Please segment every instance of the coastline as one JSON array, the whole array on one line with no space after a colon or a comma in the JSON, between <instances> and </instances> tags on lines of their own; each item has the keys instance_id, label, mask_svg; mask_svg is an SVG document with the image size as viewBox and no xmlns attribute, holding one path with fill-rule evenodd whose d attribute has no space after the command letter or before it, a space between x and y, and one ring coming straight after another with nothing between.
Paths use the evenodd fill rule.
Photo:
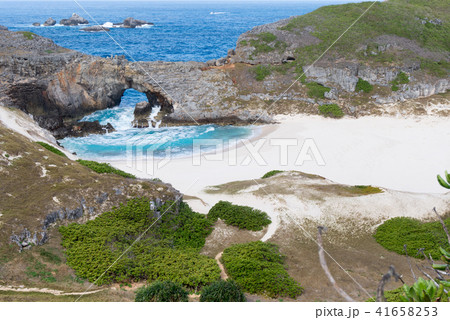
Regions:
<instances>
[{"instance_id":1,"label":"coastline","mask_svg":"<svg viewBox=\"0 0 450 320\"><path fill-rule=\"evenodd\" d=\"M200 194L203 188L233 181L259 178L265 173L272 170L293 170L320 175L337 183L353 185L371 185L400 191L418 193L444 193L436 180L436 175L447 169L450 162L450 151L443 147L441 141L450 141L447 118L431 117L397 118L393 117L377 117L345 118L337 120L314 116L300 116L281 116L277 118L278 124L264 126L261 130L261 134L253 136L248 142L254 145L261 143L260 154L267 164L259 166L253 158L247 165L246 160L250 154L243 141L233 148L223 150L218 154L203 153L200 165L193 164L199 159L185 158L177 158L168 160L155 159L160 168L154 168L153 172L145 172L129 166L125 160L109 162L122 170L132 173L141 178L157 178L171 184L182 192L194 196ZM296 165L295 162L301 149L300 143L308 139L313 139L326 165L318 165L312 161L305 161L303 165ZM300 144L289 149L286 166L280 164L280 147L269 144L278 139L297 139ZM197 179L197 183L188 189L189 185Z\"/></svg>"}]
</instances>

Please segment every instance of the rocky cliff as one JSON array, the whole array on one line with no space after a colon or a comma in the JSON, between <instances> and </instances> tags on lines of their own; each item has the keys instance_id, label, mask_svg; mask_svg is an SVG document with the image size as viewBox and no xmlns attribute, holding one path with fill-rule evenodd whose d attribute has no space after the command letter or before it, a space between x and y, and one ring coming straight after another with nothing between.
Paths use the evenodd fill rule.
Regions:
<instances>
[{"instance_id":1,"label":"rocky cliff","mask_svg":"<svg viewBox=\"0 0 450 320\"><path fill-rule=\"evenodd\" d=\"M318 114L317 105L336 103L348 114L354 116L402 112L418 113L417 108L402 102L434 96L442 106L448 103L449 75L449 33L448 11L441 0L433 0L433 5L420 1L393 0L374 4L360 20L333 45L334 40L368 7L367 3L323 7L311 13L256 27L240 37L235 50L230 50L228 56L207 63L191 62L130 62L123 57L101 58L86 55L57 46L51 40L26 32L0 31L0 101L7 105L16 106L33 116L40 125L51 130L60 136L74 132L69 127L83 116L93 111L118 105L125 90L132 88L145 93L151 106L160 105L163 125L211 123L234 124L270 121L274 113L297 113ZM398 103L394 109L385 105Z\"/></svg>"}]
</instances>

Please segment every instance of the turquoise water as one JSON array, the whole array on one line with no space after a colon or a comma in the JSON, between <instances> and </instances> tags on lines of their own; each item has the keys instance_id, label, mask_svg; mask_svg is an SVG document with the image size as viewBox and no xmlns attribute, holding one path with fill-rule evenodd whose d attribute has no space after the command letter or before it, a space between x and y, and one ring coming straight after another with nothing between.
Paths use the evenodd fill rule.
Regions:
<instances>
[{"instance_id":1,"label":"turquoise water","mask_svg":"<svg viewBox=\"0 0 450 320\"><path fill-rule=\"evenodd\" d=\"M249 138L254 132L255 128L249 126L245 127L206 125L138 129L132 128L131 122L134 118L133 114L135 102L145 100L145 95L137 91L130 89L126 93L119 106L109 109L98 111L83 118L82 121L93 121L97 120L102 124L111 123L117 131L101 135L91 135L79 138L66 138L59 141L67 149L86 159L117 160L125 158L130 150L142 150L148 156L167 157L170 152L170 157L183 157L192 154L193 139L216 139L226 146L233 144L235 140ZM204 146L201 151L215 151L215 146Z\"/></svg>"},{"instance_id":2,"label":"turquoise water","mask_svg":"<svg viewBox=\"0 0 450 320\"><path fill-rule=\"evenodd\" d=\"M331 0L329 1L231 1L156 1L142 2L122 1L96 2L79 1L83 8L73 1L56 2L40 1L29 2L11 1L0 1L0 24L8 27L13 31L30 31L49 38L62 46L89 54L105 57L113 55L126 55L122 48L128 53L126 59L141 61L205 61L225 56L229 48L234 48L239 35L255 26L310 12L323 5L347 2L355 2L355 0ZM229 140L247 138L255 132L253 127L219 127L212 125L188 127L150 129L132 129L131 125L135 103L146 100L144 94L127 89L120 106L97 112L84 118L85 121L99 120L102 124L111 123L118 131L102 135L93 135L81 138L67 138L60 141L63 146L83 158L92 159L117 159L124 158L127 147L133 144L156 149L155 155L163 156L164 150L170 150L173 156L183 156L192 153L192 143L194 139L222 139L226 145ZM121 46L117 44L104 32L94 33L79 31L83 26L32 27L33 21L42 23L50 16L58 22L63 18L69 18L74 12L88 19L91 25L113 22L121 22L129 16L155 23L153 27L132 29L114 28L109 33Z\"/></svg>"}]
</instances>

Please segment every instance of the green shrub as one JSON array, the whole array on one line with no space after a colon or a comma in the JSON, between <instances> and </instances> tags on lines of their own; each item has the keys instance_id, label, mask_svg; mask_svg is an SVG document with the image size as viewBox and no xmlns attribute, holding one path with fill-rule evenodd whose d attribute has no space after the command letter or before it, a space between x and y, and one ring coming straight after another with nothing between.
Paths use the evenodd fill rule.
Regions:
<instances>
[{"instance_id":1,"label":"green shrub","mask_svg":"<svg viewBox=\"0 0 450 320\"><path fill-rule=\"evenodd\" d=\"M187 204L182 202L178 205L169 201L158 209L161 218L157 220L158 213L150 210L149 200L145 198L137 198L130 201L83 224L73 223L59 228L62 235L62 245L66 250L67 264L73 268L79 277L94 281L128 248L128 252L110 268L97 284L117 282L148 280L171 280L191 288L197 289L216 280L220 277L220 270L215 260L199 254L199 250L204 246L205 238L212 232L212 223L203 215L192 211ZM140 241L129 247L141 234Z\"/></svg>"},{"instance_id":2,"label":"green shrub","mask_svg":"<svg viewBox=\"0 0 450 320\"><path fill-rule=\"evenodd\" d=\"M325 104L320 106L319 107L319 113L324 116L326 117L337 118L342 118L344 115L344 113L340 107L336 104Z\"/></svg>"},{"instance_id":3,"label":"green shrub","mask_svg":"<svg viewBox=\"0 0 450 320\"><path fill-rule=\"evenodd\" d=\"M309 82L311 83L306 83L306 87L308 88L308 96L312 98L320 98L318 99L324 98L324 96L325 92L329 92L331 89L324 86L318 83L314 82Z\"/></svg>"},{"instance_id":4,"label":"green shrub","mask_svg":"<svg viewBox=\"0 0 450 320\"><path fill-rule=\"evenodd\" d=\"M448 77L450 68L450 62L444 61L446 60L437 61L421 58L421 68L425 70L429 73L435 76L443 78L444 77Z\"/></svg>"},{"instance_id":5,"label":"green shrub","mask_svg":"<svg viewBox=\"0 0 450 320\"><path fill-rule=\"evenodd\" d=\"M254 74L257 81L262 81L268 76L271 74L271 71L269 67L261 65L259 65L257 66L252 68L251 70Z\"/></svg>"},{"instance_id":6,"label":"green shrub","mask_svg":"<svg viewBox=\"0 0 450 320\"><path fill-rule=\"evenodd\" d=\"M373 86L367 81L363 80L364 79L359 78L355 88L355 91L359 92L360 91L364 91L362 92L368 93L372 91L373 90Z\"/></svg>"},{"instance_id":7,"label":"green shrub","mask_svg":"<svg viewBox=\"0 0 450 320\"><path fill-rule=\"evenodd\" d=\"M207 216L209 220L215 222L219 218L223 220L226 224L236 226L241 229L245 229L255 231L261 230L266 226L272 222L266 213L248 206L243 206L235 205L229 202L225 201L220 201L212 207L209 212Z\"/></svg>"},{"instance_id":8,"label":"green shrub","mask_svg":"<svg viewBox=\"0 0 450 320\"><path fill-rule=\"evenodd\" d=\"M57 255L49 251L42 249L40 251L40 256L44 258L47 261L58 265L62 263L62 259Z\"/></svg>"},{"instance_id":9,"label":"green shrub","mask_svg":"<svg viewBox=\"0 0 450 320\"><path fill-rule=\"evenodd\" d=\"M44 142L35 142L38 144L51 152L56 154L60 156L66 157L66 156L63 152L52 146Z\"/></svg>"},{"instance_id":10,"label":"green shrub","mask_svg":"<svg viewBox=\"0 0 450 320\"><path fill-rule=\"evenodd\" d=\"M401 71L402 72L399 72L395 79L392 81L391 82L392 86L391 87L392 91L398 91L399 89L399 85L401 84L405 84L409 83L409 78L407 74Z\"/></svg>"},{"instance_id":11,"label":"green shrub","mask_svg":"<svg viewBox=\"0 0 450 320\"><path fill-rule=\"evenodd\" d=\"M95 161L81 160L77 160L77 162L84 166L85 166L98 173L103 174L101 173L115 174L126 178L130 178L134 179L137 178L133 175L120 170L113 167L109 164L105 163L100 163Z\"/></svg>"},{"instance_id":12,"label":"green shrub","mask_svg":"<svg viewBox=\"0 0 450 320\"><path fill-rule=\"evenodd\" d=\"M416 254L420 248L424 248L424 252L428 255L429 253L434 259L438 259L441 257L440 246L447 248L448 246L446 236L441 224L438 222L433 222L423 223L416 219L405 217L399 217L388 220L378 227L374 236L377 242L388 250L393 251L399 254L405 254L404 249L404 245L407 245L407 250L409 255L419 258L423 258L422 254ZM448 228L450 228L450 219L446 219L445 222Z\"/></svg>"},{"instance_id":13,"label":"green shrub","mask_svg":"<svg viewBox=\"0 0 450 320\"><path fill-rule=\"evenodd\" d=\"M285 172L281 170L273 170L268 172L262 176L262 179L265 179L273 176L279 173Z\"/></svg>"},{"instance_id":14,"label":"green shrub","mask_svg":"<svg viewBox=\"0 0 450 320\"><path fill-rule=\"evenodd\" d=\"M280 254L276 245L271 243L259 241L234 245L224 250L222 260L229 275L246 291L253 294L263 294L272 297L288 297L295 298L302 293L303 289L296 281L289 276L284 266L284 256Z\"/></svg>"},{"instance_id":15,"label":"green shrub","mask_svg":"<svg viewBox=\"0 0 450 320\"><path fill-rule=\"evenodd\" d=\"M249 45L247 44L249 43L245 40L244 40L240 42L240 45L245 46Z\"/></svg>"},{"instance_id":16,"label":"green shrub","mask_svg":"<svg viewBox=\"0 0 450 320\"><path fill-rule=\"evenodd\" d=\"M220 280L215 282L204 288L201 293L200 300L202 302L245 302L246 300L241 288L235 281L231 280L226 281Z\"/></svg>"},{"instance_id":17,"label":"green shrub","mask_svg":"<svg viewBox=\"0 0 450 320\"><path fill-rule=\"evenodd\" d=\"M154 281L151 285L142 287L137 290L135 300L137 302L188 302L188 293L182 286L171 281Z\"/></svg>"}]
</instances>

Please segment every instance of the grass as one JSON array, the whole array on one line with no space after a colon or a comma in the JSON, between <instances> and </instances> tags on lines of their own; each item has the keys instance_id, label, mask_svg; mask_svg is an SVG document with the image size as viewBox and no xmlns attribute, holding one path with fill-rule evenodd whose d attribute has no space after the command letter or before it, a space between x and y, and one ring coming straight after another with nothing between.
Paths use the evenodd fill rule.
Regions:
<instances>
[{"instance_id":1,"label":"grass","mask_svg":"<svg viewBox=\"0 0 450 320\"><path fill-rule=\"evenodd\" d=\"M273 170L268 172L262 176L262 179L265 179L276 175L276 174L284 172L285 171L279 170Z\"/></svg>"},{"instance_id":2,"label":"grass","mask_svg":"<svg viewBox=\"0 0 450 320\"><path fill-rule=\"evenodd\" d=\"M408 254L414 257L423 258L422 254L418 254L419 249L424 248L425 255L431 254L434 260L442 257L438 247L448 248L447 238L440 222L430 222L424 223L416 219L405 217L399 217L388 220L378 227L374 236L378 243L388 250L404 255L404 244L407 248ZM450 229L450 219L446 219L445 223Z\"/></svg>"},{"instance_id":3,"label":"grass","mask_svg":"<svg viewBox=\"0 0 450 320\"><path fill-rule=\"evenodd\" d=\"M325 104L318 107L319 111L319 113L325 117L338 118L342 118L344 115L344 113L340 107L336 104Z\"/></svg>"},{"instance_id":4,"label":"grass","mask_svg":"<svg viewBox=\"0 0 450 320\"><path fill-rule=\"evenodd\" d=\"M309 82L311 83L306 83L306 87L308 88L308 92L307 93L310 98L316 98L320 99L324 98L324 96L325 92L329 92L331 89L324 86L318 83L314 82Z\"/></svg>"},{"instance_id":5,"label":"grass","mask_svg":"<svg viewBox=\"0 0 450 320\"><path fill-rule=\"evenodd\" d=\"M436 61L422 58L421 61L421 68L427 71L428 73L441 78L448 77L450 68L450 62L444 61L446 60Z\"/></svg>"},{"instance_id":6,"label":"grass","mask_svg":"<svg viewBox=\"0 0 450 320\"><path fill-rule=\"evenodd\" d=\"M77 160L77 162L84 166L85 166L96 172L101 174L105 173L110 174L115 174L126 178L130 178L134 179L137 178L133 175L120 170L113 167L109 164L105 163L100 163L95 161L81 160Z\"/></svg>"},{"instance_id":7,"label":"grass","mask_svg":"<svg viewBox=\"0 0 450 320\"><path fill-rule=\"evenodd\" d=\"M257 81L262 81L268 76L271 74L271 70L270 67L261 65L260 65L253 67L251 70L253 73Z\"/></svg>"},{"instance_id":8,"label":"grass","mask_svg":"<svg viewBox=\"0 0 450 320\"><path fill-rule=\"evenodd\" d=\"M246 291L252 294L262 294L273 298L280 297L288 297L295 298L303 292L303 288L295 280L290 277L285 268L284 263L285 257L279 252L278 247L273 243L257 241L248 243L234 245L224 250L222 260L229 275Z\"/></svg>"},{"instance_id":9,"label":"grass","mask_svg":"<svg viewBox=\"0 0 450 320\"><path fill-rule=\"evenodd\" d=\"M18 33L21 33L24 37L25 39L29 40L33 40L35 35L34 33L27 31L21 31Z\"/></svg>"},{"instance_id":10,"label":"grass","mask_svg":"<svg viewBox=\"0 0 450 320\"><path fill-rule=\"evenodd\" d=\"M450 28L448 17L448 3L443 0L422 1L418 0L398 0L394 1L377 2L372 6L372 2L355 3L325 6L305 15L294 18L282 29L290 31L294 33L301 32L307 27L314 27L313 35L322 41L318 44L302 47L297 50L298 59L305 63L310 63L335 41L363 12L371 6L364 16L364 19L360 19L335 45L330 51L330 55L349 56L353 57L362 43L366 43L377 37L385 34L398 36L417 41L420 45L433 51L450 52L450 43L448 39ZM420 20L425 18L439 18L443 21L442 25L423 24Z\"/></svg>"},{"instance_id":11,"label":"grass","mask_svg":"<svg viewBox=\"0 0 450 320\"><path fill-rule=\"evenodd\" d=\"M63 157L67 157L63 152L52 146L44 142L35 142L38 144L53 153Z\"/></svg>"},{"instance_id":12,"label":"grass","mask_svg":"<svg viewBox=\"0 0 450 320\"><path fill-rule=\"evenodd\" d=\"M362 195L366 195L382 193L383 191L382 189L368 185L358 185L350 187L349 186L349 191L354 194Z\"/></svg>"},{"instance_id":13,"label":"grass","mask_svg":"<svg viewBox=\"0 0 450 320\"><path fill-rule=\"evenodd\" d=\"M245 229L254 231L258 231L263 229L263 228L271 223L270 219L266 213L248 206L243 206L235 205L229 202L225 201L220 201L213 206L210 210L207 215L208 219L214 222L219 218L223 220L226 224L236 226L241 229Z\"/></svg>"}]
</instances>

